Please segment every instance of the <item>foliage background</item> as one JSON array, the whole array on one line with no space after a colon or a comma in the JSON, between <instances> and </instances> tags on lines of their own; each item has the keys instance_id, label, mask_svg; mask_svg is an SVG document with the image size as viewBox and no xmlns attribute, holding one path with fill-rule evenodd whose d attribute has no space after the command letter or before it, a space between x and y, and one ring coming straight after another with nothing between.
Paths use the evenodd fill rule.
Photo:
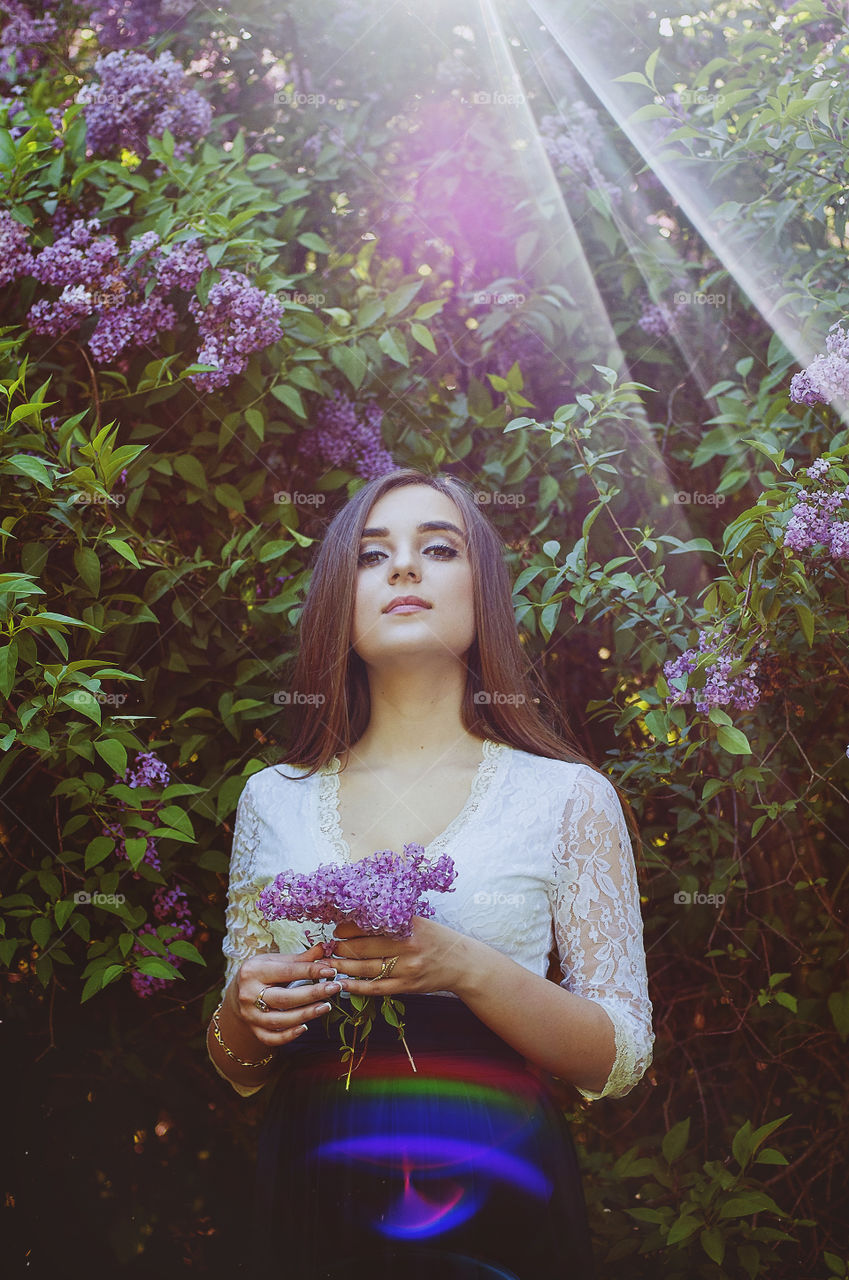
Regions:
<instances>
[{"instance_id":1,"label":"foliage background","mask_svg":"<svg viewBox=\"0 0 849 1280\"><path fill-rule=\"evenodd\" d=\"M844 197L849 33L838 12L820 4L568 5L435 2L424 12L373 1L209 7L171 2L81 6L54 4L52 36L25 43L26 5L6 3L0 143L3 206L39 252L71 218L97 216L122 247L151 229L166 243L199 234L212 263L195 290L202 305L223 269L284 300L280 336L223 389L202 393L193 379L198 342L185 294L173 329L98 365L85 326L56 339L28 329L29 307L52 293L24 270L3 289L3 539L0 762L5 1057L13 1069L4 1214L18 1272L42 1275L83 1254L93 1274L229 1274L242 1268L260 1099L238 1100L207 1066L202 1033L219 990L227 866L235 805L247 775L277 759L297 711L282 701L314 539L361 474L320 453L317 422L350 447L352 430L333 393L349 398L397 464L446 469L473 481L507 542L526 645L586 747L626 791L641 822L639 867L657 1041L654 1066L628 1099L591 1105L563 1091L582 1159L600 1273L607 1277L846 1276L848 1208L841 1162L849 1004L845 901L847 695L845 563L784 546L784 532L812 461L825 454L839 483L849 442L838 406L799 407L788 399L789 380L848 311ZM94 153L78 91L98 92L97 56L116 48L174 55L214 113L196 146L133 133L128 112L119 149ZM757 706L674 704L662 668L718 622L735 671L757 662ZM146 752L167 764L169 783L122 784ZM176 887L191 917L184 931L155 908ZM124 902L75 904L78 891L124 896Z\"/></svg>"}]
</instances>

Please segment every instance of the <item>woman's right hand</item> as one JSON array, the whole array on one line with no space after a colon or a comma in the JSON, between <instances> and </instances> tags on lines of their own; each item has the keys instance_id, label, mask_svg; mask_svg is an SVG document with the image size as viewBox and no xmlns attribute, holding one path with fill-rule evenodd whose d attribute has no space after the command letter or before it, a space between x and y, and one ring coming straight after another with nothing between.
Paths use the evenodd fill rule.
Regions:
<instances>
[{"instance_id":1,"label":"woman's right hand","mask_svg":"<svg viewBox=\"0 0 849 1280\"><path fill-rule=\"evenodd\" d=\"M312 1022L323 1016L330 1007L328 1001L341 990L340 984L332 980L337 970L324 958L323 943L318 943L299 954L260 953L245 960L228 988L225 999L225 1008L263 1045L274 1047L288 1043L302 1035ZM263 1001L269 1008L265 1013L256 1007L256 999L264 987ZM288 987L283 984L307 980L310 985Z\"/></svg>"}]
</instances>

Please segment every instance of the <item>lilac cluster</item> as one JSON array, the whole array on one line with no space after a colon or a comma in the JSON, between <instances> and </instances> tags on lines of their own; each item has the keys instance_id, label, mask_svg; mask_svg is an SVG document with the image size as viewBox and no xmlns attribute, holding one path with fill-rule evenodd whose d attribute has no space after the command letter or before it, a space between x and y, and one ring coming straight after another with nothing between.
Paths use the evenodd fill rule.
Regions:
<instances>
[{"instance_id":1,"label":"lilac cluster","mask_svg":"<svg viewBox=\"0 0 849 1280\"><path fill-rule=\"evenodd\" d=\"M661 338L667 336L676 318L688 306L685 301L678 300L671 307L664 303L652 303L646 294L643 304L643 310L638 321L641 328L652 337Z\"/></svg>"},{"instance_id":2,"label":"lilac cluster","mask_svg":"<svg viewBox=\"0 0 849 1280\"><path fill-rule=\"evenodd\" d=\"M250 354L273 344L281 338L283 305L281 300L251 284L247 277L238 271L222 270L220 281L210 288L205 308L196 297L190 300L189 310L196 319L202 343L197 355L197 363L215 365L214 371L192 375L193 382L203 392L226 386L232 377L245 371Z\"/></svg>"},{"instance_id":3,"label":"lilac cluster","mask_svg":"<svg viewBox=\"0 0 849 1280\"><path fill-rule=\"evenodd\" d=\"M171 779L167 765L152 752L137 753L134 765L126 770L123 777L116 775L116 781L123 782L131 788L160 786L166 787ZM127 854L125 844L126 834L120 823L106 823L102 829L102 833L113 838L116 842L115 854L119 859L127 860ZM145 852L142 860L155 870L161 870L161 865L154 838L148 835ZM119 801L117 806L123 809L127 807L124 803ZM153 813L161 806L157 803L153 807ZM138 873L133 873L135 879L139 879Z\"/></svg>"},{"instance_id":4,"label":"lilac cluster","mask_svg":"<svg viewBox=\"0 0 849 1280\"><path fill-rule=\"evenodd\" d=\"M555 168L567 170L586 185L605 190L614 202L622 198L621 188L601 177L595 158L603 149L605 141L604 134L598 122L598 113L581 101L573 103L566 114L542 116L540 123L540 134L545 149Z\"/></svg>"},{"instance_id":5,"label":"lilac cluster","mask_svg":"<svg viewBox=\"0 0 849 1280\"><path fill-rule=\"evenodd\" d=\"M831 326L826 341L826 353L817 355L807 368L793 377L790 386L790 400L810 407L820 403L829 403L836 399L849 400L849 336L838 322Z\"/></svg>"},{"instance_id":6,"label":"lilac cluster","mask_svg":"<svg viewBox=\"0 0 849 1280\"><path fill-rule=\"evenodd\" d=\"M62 289L56 301L38 300L29 311L28 322L36 333L58 337L78 328L89 316L99 316L88 342L93 356L100 364L114 359L129 347L152 344L160 333L176 327L177 314L167 295L175 289L193 289L209 262L197 239L162 247L158 233L150 231L131 240L128 250L122 251L113 235L101 234L99 219L76 220L29 263L29 270L38 281ZM24 269L21 250L11 255L9 259L18 271Z\"/></svg>"},{"instance_id":7,"label":"lilac cluster","mask_svg":"<svg viewBox=\"0 0 849 1280\"><path fill-rule=\"evenodd\" d=\"M434 908L421 897L427 891L453 892L452 883L456 876L453 860L445 853L433 863L427 861L421 844L407 843L401 856L390 850L380 851L349 865L321 864L311 875L300 875L286 869L260 893L256 906L267 920L311 921L327 924L351 919L364 933L386 934L400 938L411 936L413 916L433 917Z\"/></svg>"},{"instance_id":8,"label":"lilac cluster","mask_svg":"<svg viewBox=\"0 0 849 1280\"><path fill-rule=\"evenodd\" d=\"M20 276L32 272L33 258L29 249L26 230L7 210L1 210L0 215L0 287L7 285Z\"/></svg>"},{"instance_id":9,"label":"lilac cluster","mask_svg":"<svg viewBox=\"0 0 849 1280\"><path fill-rule=\"evenodd\" d=\"M153 895L153 910L156 917L161 923L169 926L177 931L176 936L190 941L196 932L185 893L179 885L169 889L165 886L158 886ZM139 997L146 998L170 985L170 979L152 977L135 970L131 977L132 988ZM133 944L133 951L141 956L154 956L160 954L145 947L139 936ZM167 947L162 958L178 969L183 959L173 954ZM156 927L150 923L145 923L138 930L139 935L156 934Z\"/></svg>"},{"instance_id":10,"label":"lilac cluster","mask_svg":"<svg viewBox=\"0 0 849 1280\"><path fill-rule=\"evenodd\" d=\"M694 703L696 710L705 714L713 706L730 706L745 710L752 709L760 700L760 690L755 681L758 671L758 663L752 662L738 675L731 674L735 659L727 655L717 655L712 663L706 666L707 677L703 688L699 690L675 690L666 697L671 706ZM685 676L695 670L700 655L713 653L730 630L726 625L719 628L700 629L697 649L688 649L676 659L664 662L663 673L667 680Z\"/></svg>"},{"instance_id":11,"label":"lilac cluster","mask_svg":"<svg viewBox=\"0 0 849 1280\"><path fill-rule=\"evenodd\" d=\"M128 768L123 779L132 789L141 786L152 787L158 785L167 786L170 780L170 773L166 764L162 761L153 752L137 753L133 769Z\"/></svg>"},{"instance_id":12,"label":"lilac cluster","mask_svg":"<svg viewBox=\"0 0 849 1280\"><path fill-rule=\"evenodd\" d=\"M98 33L100 45L113 48L137 46L174 28L175 21L185 17L194 6L194 0L107 0L107 3L96 3L89 11L88 25Z\"/></svg>"},{"instance_id":13,"label":"lilac cluster","mask_svg":"<svg viewBox=\"0 0 849 1280\"><path fill-rule=\"evenodd\" d=\"M168 50L152 59L143 54L121 49L109 53L95 61L94 69L101 83L83 86L75 98L85 109L88 144L94 153L112 154L123 147L143 157L147 154L147 138L151 135L160 139L167 128L178 142L174 155L180 158L191 152L192 144L205 135L211 125L212 107L198 91L186 87L184 69Z\"/></svg>"},{"instance_id":14,"label":"lilac cluster","mask_svg":"<svg viewBox=\"0 0 849 1280\"><path fill-rule=\"evenodd\" d=\"M350 468L365 479L372 479L396 469L396 463L383 445L381 436L382 410L374 403L361 409L337 390L330 399L323 401L317 413L315 428L302 437L301 451L306 456L317 457L325 465Z\"/></svg>"},{"instance_id":15,"label":"lilac cluster","mask_svg":"<svg viewBox=\"0 0 849 1280\"><path fill-rule=\"evenodd\" d=\"M784 545L798 552L808 551L817 546L823 546L835 560L849 558L849 520L835 518L849 502L849 486L841 488L815 490L801 492L792 508L784 539ZM808 477L813 480L821 480L830 468L830 463L824 458L818 458L807 470Z\"/></svg>"},{"instance_id":16,"label":"lilac cluster","mask_svg":"<svg viewBox=\"0 0 849 1280\"><path fill-rule=\"evenodd\" d=\"M8 18L4 23L0 37L0 75L12 71L12 63L18 72L25 68L33 70L39 66L42 56L41 46L57 33L57 21L49 16L34 18L19 0L4 0L3 9Z\"/></svg>"}]
</instances>

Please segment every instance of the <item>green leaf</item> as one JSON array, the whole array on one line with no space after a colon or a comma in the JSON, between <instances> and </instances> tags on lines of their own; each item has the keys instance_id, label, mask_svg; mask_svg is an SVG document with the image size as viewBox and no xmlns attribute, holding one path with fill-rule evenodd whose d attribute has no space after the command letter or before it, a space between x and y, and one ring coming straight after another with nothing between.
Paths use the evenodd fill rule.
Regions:
<instances>
[{"instance_id":1,"label":"green leaf","mask_svg":"<svg viewBox=\"0 0 849 1280\"><path fill-rule=\"evenodd\" d=\"M712 1262L721 1265L725 1254L725 1242L722 1233L717 1226L707 1228L701 1232L700 1241L705 1252Z\"/></svg>"},{"instance_id":2,"label":"green leaf","mask_svg":"<svg viewBox=\"0 0 849 1280\"><path fill-rule=\"evenodd\" d=\"M272 388L272 395L300 418L306 420L306 413L300 393L293 385L279 384Z\"/></svg>"},{"instance_id":3,"label":"green leaf","mask_svg":"<svg viewBox=\"0 0 849 1280\"><path fill-rule=\"evenodd\" d=\"M173 458L174 469L180 477L205 493L208 487L206 473L199 459L190 453L180 453Z\"/></svg>"},{"instance_id":4,"label":"green leaf","mask_svg":"<svg viewBox=\"0 0 849 1280\"><path fill-rule=\"evenodd\" d=\"M378 346L391 359L405 367L409 367L409 355L405 340L401 332L393 328L383 332L378 339Z\"/></svg>"},{"instance_id":5,"label":"green leaf","mask_svg":"<svg viewBox=\"0 0 849 1280\"><path fill-rule=\"evenodd\" d=\"M160 957L152 956L142 958L137 965L138 970L142 973L149 976L166 979L183 977L176 968Z\"/></svg>"},{"instance_id":6,"label":"green leaf","mask_svg":"<svg viewBox=\"0 0 849 1280\"><path fill-rule=\"evenodd\" d=\"M365 376L367 365L365 356L359 348L339 345L330 348L330 361L344 374L355 390L361 386Z\"/></svg>"},{"instance_id":7,"label":"green leaf","mask_svg":"<svg viewBox=\"0 0 849 1280\"><path fill-rule=\"evenodd\" d=\"M123 775L127 768L127 755L125 747L116 738L112 738L93 742L94 748L104 761L113 769L116 774Z\"/></svg>"},{"instance_id":8,"label":"green leaf","mask_svg":"<svg viewBox=\"0 0 849 1280\"><path fill-rule=\"evenodd\" d=\"M828 998L827 1004L836 1030L841 1040L845 1042L849 1035L849 989L845 988L843 990L831 993Z\"/></svg>"},{"instance_id":9,"label":"green leaf","mask_svg":"<svg viewBox=\"0 0 849 1280\"><path fill-rule=\"evenodd\" d=\"M100 591L101 573L99 557L91 547L78 547L74 552L74 564L81 578L93 596L97 597Z\"/></svg>"},{"instance_id":10,"label":"green leaf","mask_svg":"<svg viewBox=\"0 0 849 1280\"><path fill-rule=\"evenodd\" d=\"M771 1197L764 1192L753 1189L730 1198L721 1208L719 1212L720 1219L739 1217L746 1217L752 1214L762 1212L770 1212L779 1217L785 1216L780 1208Z\"/></svg>"},{"instance_id":11,"label":"green leaf","mask_svg":"<svg viewBox=\"0 0 849 1280\"><path fill-rule=\"evenodd\" d=\"M664 1135L661 1146L662 1153L668 1164L674 1163L685 1151L689 1135L690 1119L688 1117L678 1123Z\"/></svg>"},{"instance_id":12,"label":"green leaf","mask_svg":"<svg viewBox=\"0 0 849 1280\"><path fill-rule=\"evenodd\" d=\"M319 253L328 254L332 252L332 248L320 235L314 232L309 231L301 234L297 237L298 243L311 250Z\"/></svg>"},{"instance_id":13,"label":"green leaf","mask_svg":"<svg viewBox=\"0 0 849 1280\"><path fill-rule=\"evenodd\" d=\"M232 509L244 514L245 510L244 502L241 493L232 485L228 483L215 485L213 491L214 496L219 504L229 509Z\"/></svg>"},{"instance_id":14,"label":"green leaf","mask_svg":"<svg viewBox=\"0 0 849 1280\"><path fill-rule=\"evenodd\" d=\"M132 548L122 539L107 535L106 542L134 567L140 569L141 567Z\"/></svg>"},{"instance_id":15,"label":"green leaf","mask_svg":"<svg viewBox=\"0 0 849 1280\"><path fill-rule=\"evenodd\" d=\"M14 683L18 657L18 646L16 641L12 641L0 650L0 693L7 698L10 694Z\"/></svg>"},{"instance_id":16,"label":"green leaf","mask_svg":"<svg viewBox=\"0 0 849 1280\"><path fill-rule=\"evenodd\" d=\"M424 325L415 322L410 324L410 332L415 341L433 354L437 354L437 348L431 333Z\"/></svg>"},{"instance_id":17,"label":"green leaf","mask_svg":"<svg viewBox=\"0 0 849 1280\"><path fill-rule=\"evenodd\" d=\"M751 754L751 747L744 733L735 727L720 726L717 731L717 740L722 749L732 754Z\"/></svg>"},{"instance_id":18,"label":"green leaf","mask_svg":"<svg viewBox=\"0 0 849 1280\"><path fill-rule=\"evenodd\" d=\"M423 280L419 280L401 286L385 297L384 304L386 316L391 318L406 309L425 284Z\"/></svg>"}]
</instances>

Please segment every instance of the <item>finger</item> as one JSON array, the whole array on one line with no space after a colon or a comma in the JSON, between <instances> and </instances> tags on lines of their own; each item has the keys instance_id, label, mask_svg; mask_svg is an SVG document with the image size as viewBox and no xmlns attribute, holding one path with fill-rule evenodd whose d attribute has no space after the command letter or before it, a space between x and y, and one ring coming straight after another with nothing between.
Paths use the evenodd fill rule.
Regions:
<instances>
[{"instance_id":1,"label":"finger","mask_svg":"<svg viewBox=\"0 0 849 1280\"><path fill-rule=\"evenodd\" d=\"M252 1020L252 1028L259 1041L270 1045L284 1043L289 1039L296 1037L304 1026L308 1028L316 1021L324 1017L332 1008L331 1000L312 1001L291 1007L288 1011L281 1011L258 1015L258 1020Z\"/></svg>"}]
</instances>

